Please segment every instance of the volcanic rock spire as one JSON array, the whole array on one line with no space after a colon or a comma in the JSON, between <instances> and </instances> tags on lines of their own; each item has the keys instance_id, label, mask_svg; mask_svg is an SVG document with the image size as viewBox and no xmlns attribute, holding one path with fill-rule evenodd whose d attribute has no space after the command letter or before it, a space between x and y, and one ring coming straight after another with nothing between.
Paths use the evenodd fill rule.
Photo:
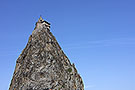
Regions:
<instances>
[{"instance_id":1,"label":"volcanic rock spire","mask_svg":"<svg viewBox=\"0 0 135 90\"><path fill-rule=\"evenodd\" d=\"M43 20L42 17L40 17L36 24L36 26L34 30L30 36L28 42L26 46L20 55L16 62L16 65L12 80L10 85L9 90L84 90L84 87L83 82L81 78L76 69L74 64L71 64L68 58L64 53L58 43L55 38L50 31L50 23L47 23L49 22Z\"/></svg>"}]
</instances>

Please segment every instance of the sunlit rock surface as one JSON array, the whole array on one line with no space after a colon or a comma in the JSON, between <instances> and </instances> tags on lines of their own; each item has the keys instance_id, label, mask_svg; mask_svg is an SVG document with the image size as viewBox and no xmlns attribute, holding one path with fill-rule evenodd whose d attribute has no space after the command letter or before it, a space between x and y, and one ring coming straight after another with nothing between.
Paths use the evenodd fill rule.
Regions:
<instances>
[{"instance_id":1,"label":"sunlit rock surface","mask_svg":"<svg viewBox=\"0 0 135 90\"><path fill-rule=\"evenodd\" d=\"M76 69L74 64L71 64L68 58L64 53L58 43L55 38L50 31L50 24L46 21L45 21L40 17L32 34L29 38L27 45L19 57L16 62L16 67L13 76L10 86L9 90L84 90L84 87L83 82L81 78Z\"/></svg>"}]
</instances>

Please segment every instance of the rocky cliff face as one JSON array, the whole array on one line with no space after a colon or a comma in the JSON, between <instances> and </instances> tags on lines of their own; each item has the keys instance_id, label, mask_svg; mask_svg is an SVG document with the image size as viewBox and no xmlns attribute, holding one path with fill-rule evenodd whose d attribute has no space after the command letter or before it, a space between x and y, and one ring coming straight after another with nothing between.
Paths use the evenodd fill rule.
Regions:
<instances>
[{"instance_id":1,"label":"rocky cliff face","mask_svg":"<svg viewBox=\"0 0 135 90\"><path fill-rule=\"evenodd\" d=\"M64 53L58 43L55 38L50 31L50 25L49 23L45 21L40 17L32 34L29 38L27 45L19 57L16 62L16 66L12 80L10 86L9 90L84 90L84 87L83 82L81 78L76 69L74 64L71 64L68 58Z\"/></svg>"}]
</instances>

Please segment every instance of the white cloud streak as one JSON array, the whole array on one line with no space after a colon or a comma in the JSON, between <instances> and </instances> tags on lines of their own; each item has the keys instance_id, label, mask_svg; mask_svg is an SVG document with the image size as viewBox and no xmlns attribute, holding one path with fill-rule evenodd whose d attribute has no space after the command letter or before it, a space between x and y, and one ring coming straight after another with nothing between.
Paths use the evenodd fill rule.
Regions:
<instances>
[{"instance_id":1,"label":"white cloud streak","mask_svg":"<svg viewBox=\"0 0 135 90\"><path fill-rule=\"evenodd\" d=\"M85 89L97 87L94 85L87 85L86 84Z\"/></svg>"},{"instance_id":2,"label":"white cloud streak","mask_svg":"<svg viewBox=\"0 0 135 90\"><path fill-rule=\"evenodd\" d=\"M135 46L135 38L118 38L116 39L112 39L108 40L110 39L106 40L101 40L93 41L81 42L77 42L69 44L64 44L64 46L63 44L64 48L68 49L79 48L86 48L97 47L112 46L123 46L128 47Z\"/></svg>"}]
</instances>

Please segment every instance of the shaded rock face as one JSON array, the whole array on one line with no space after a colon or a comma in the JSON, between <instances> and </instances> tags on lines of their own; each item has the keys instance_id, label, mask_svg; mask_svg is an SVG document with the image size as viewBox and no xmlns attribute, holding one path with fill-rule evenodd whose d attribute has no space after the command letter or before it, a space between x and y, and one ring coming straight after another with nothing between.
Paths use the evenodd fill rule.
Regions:
<instances>
[{"instance_id":1,"label":"shaded rock face","mask_svg":"<svg viewBox=\"0 0 135 90\"><path fill-rule=\"evenodd\" d=\"M12 80L10 86L9 90L84 90L84 87L83 82L79 74L78 74L74 64L71 64L69 60L60 47L55 38L50 31L50 25L49 23L45 21L40 17L40 18L36 24L36 26L30 37L26 47L25 48L22 52L18 59L17 58L16 66Z\"/></svg>"}]
</instances>

